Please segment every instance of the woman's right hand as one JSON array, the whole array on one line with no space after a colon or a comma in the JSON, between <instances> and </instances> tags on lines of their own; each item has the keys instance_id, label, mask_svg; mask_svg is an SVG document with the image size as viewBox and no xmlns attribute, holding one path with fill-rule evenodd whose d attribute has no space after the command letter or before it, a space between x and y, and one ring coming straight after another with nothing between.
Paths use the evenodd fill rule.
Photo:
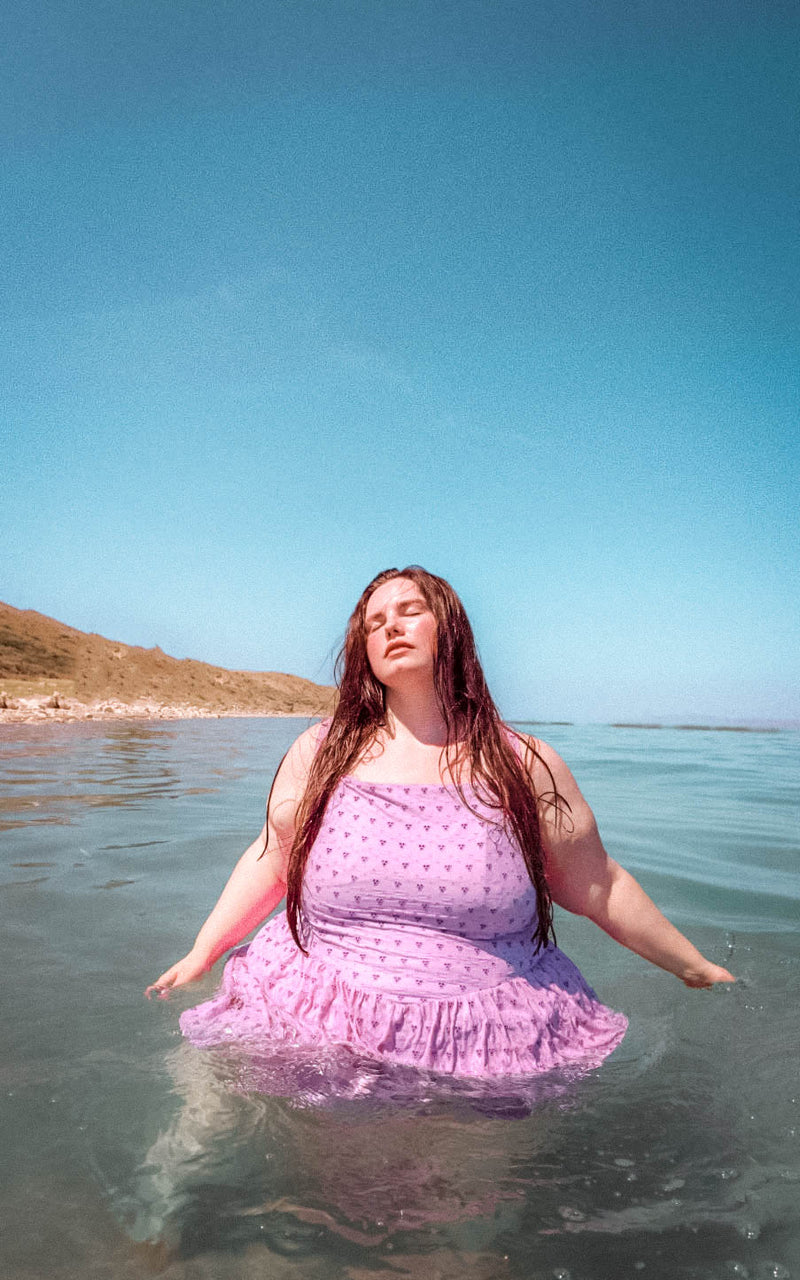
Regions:
<instances>
[{"instance_id":1,"label":"woman's right hand","mask_svg":"<svg viewBox=\"0 0 800 1280\"><path fill-rule=\"evenodd\" d=\"M692 968L678 975L687 987L698 989L707 989L718 983L736 983L736 977L726 969L706 960L704 966L699 968Z\"/></svg>"},{"instance_id":2,"label":"woman's right hand","mask_svg":"<svg viewBox=\"0 0 800 1280\"><path fill-rule=\"evenodd\" d=\"M145 989L145 997L150 998L154 993L161 999L166 999L170 990L197 980L206 974L212 966L206 958L198 956L192 951L168 969L152 984Z\"/></svg>"}]
</instances>

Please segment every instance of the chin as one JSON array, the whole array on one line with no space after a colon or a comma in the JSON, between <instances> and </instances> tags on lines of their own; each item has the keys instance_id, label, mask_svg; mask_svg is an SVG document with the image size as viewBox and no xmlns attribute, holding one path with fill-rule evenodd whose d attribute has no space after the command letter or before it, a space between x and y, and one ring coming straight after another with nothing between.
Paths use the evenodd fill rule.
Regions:
<instances>
[{"instance_id":1,"label":"chin","mask_svg":"<svg viewBox=\"0 0 800 1280\"><path fill-rule=\"evenodd\" d=\"M404 661L393 662L390 668L380 673L376 673L378 680L388 688L401 686L410 677L425 675L432 678L433 672L433 667L431 663L414 655L409 654Z\"/></svg>"}]
</instances>

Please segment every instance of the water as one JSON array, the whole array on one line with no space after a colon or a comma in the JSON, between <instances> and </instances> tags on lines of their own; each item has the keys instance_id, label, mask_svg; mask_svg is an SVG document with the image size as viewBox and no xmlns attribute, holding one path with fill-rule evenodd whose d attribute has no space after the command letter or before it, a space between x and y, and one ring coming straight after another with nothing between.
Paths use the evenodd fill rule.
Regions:
<instances>
[{"instance_id":1,"label":"water","mask_svg":"<svg viewBox=\"0 0 800 1280\"><path fill-rule=\"evenodd\" d=\"M800 1277L799 1035L800 951L798 792L800 735L554 727L544 732L570 763L596 813L608 847L706 953L742 978L735 988L695 993L615 945L587 922L560 914L557 936L609 1004L628 1013L632 1028L617 1053L583 1081L547 1081L531 1114L436 1095L405 1106L371 1102L316 1106L311 1084L304 1099L290 1101L248 1091L246 1064L193 1050L177 1034L177 1013L213 989L214 977L164 1003L143 1001L142 988L188 947L238 855L259 829L271 772L304 721L218 721L10 727L0 742L0 888L5 1041L2 1059L4 1230L0 1256L3 1277L139 1277L387 1280L401 1276L466 1280L617 1280L622 1277Z\"/></svg>"}]
</instances>

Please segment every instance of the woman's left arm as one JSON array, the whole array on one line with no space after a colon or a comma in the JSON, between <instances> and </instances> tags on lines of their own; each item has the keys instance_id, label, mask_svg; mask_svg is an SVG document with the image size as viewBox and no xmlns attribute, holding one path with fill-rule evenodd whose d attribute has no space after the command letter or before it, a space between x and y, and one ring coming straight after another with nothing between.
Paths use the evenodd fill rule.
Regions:
<instances>
[{"instance_id":1,"label":"woman's left arm","mask_svg":"<svg viewBox=\"0 0 800 1280\"><path fill-rule=\"evenodd\" d=\"M531 774L540 803L541 836L546 858L546 873L553 901L570 912L588 917L616 941L679 978L689 987L707 988L718 982L736 981L728 970L707 960L687 938L667 920L635 879L605 852L593 814L564 761L543 742L534 743L539 759L531 764ZM558 808L546 799L554 784L570 809Z\"/></svg>"}]
</instances>

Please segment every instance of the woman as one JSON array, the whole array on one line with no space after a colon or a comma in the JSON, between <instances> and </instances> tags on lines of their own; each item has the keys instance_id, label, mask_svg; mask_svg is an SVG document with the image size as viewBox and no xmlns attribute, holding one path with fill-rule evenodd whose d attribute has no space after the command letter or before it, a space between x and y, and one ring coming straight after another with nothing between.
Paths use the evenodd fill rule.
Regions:
<instances>
[{"instance_id":1,"label":"woman","mask_svg":"<svg viewBox=\"0 0 800 1280\"><path fill-rule=\"evenodd\" d=\"M278 767L261 836L244 853L190 952L147 989L162 995L203 975L286 898L288 906L228 960L219 994L181 1016L182 1032L196 1044L242 1043L255 1047L344 1047L364 1059L482 1079L529 1075L568 1065L595 1066L620 1043L627 1019L604 1006L553 940L552 903L590 918L620 943L696 988L735 980L727 970L710 962L668 922L633 878L606 855L591 812L564 762L550 747L504 727L488 692L463 605L446 581L414 566L380 573L364 591L350 619L341 659L340 697L332 721L302 733Z\"/></svg>"}]
</instances>

